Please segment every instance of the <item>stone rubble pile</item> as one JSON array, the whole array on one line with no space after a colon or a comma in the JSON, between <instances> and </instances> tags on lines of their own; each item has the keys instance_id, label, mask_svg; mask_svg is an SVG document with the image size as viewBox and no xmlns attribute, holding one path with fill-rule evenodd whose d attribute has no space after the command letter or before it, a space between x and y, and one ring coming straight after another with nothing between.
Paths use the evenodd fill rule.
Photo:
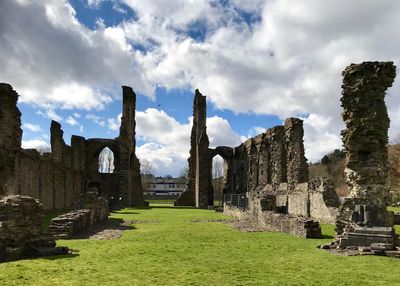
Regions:
<instances>
[{"instance_id":1,"label":"stone rubble pile","mask_svg":"<svg viewBox=\"0 0 400 286\"><path fill-rule=\"evenodd\" d=\"M15 195L11 195L2 198L0 201L0 261L7 261L14 260L26 257L33 257L66 254L70 251L65 247L56 247L55 239L42 231L42 226L43 208L39 201L27 196Z\"/></svg>"},{"instance_id":2,"label":"stone rubble pile","mask_svg":"<svg viewBox=\"0 0 400 286\"><path fill-rule=\"evenodd\" d=\"M81 231L88 229L90 227L107 220L109 212L108 208L108 204L107 200L101 197L97 197L97 193L92 193L88 192L86 196L84 201L85 207L84 209L75 210L58 216L52 219L49 226L49 231L55 238L60 239L67 239Z\"/></svg>"}]
</instances>

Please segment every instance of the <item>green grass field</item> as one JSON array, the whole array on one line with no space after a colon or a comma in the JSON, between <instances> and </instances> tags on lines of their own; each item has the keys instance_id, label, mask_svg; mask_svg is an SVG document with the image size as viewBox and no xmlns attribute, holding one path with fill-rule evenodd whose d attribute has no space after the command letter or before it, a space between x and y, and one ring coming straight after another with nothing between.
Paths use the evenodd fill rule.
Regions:
<instances>
[{"instance_id":1,"label":"green grass field","mask_svg":"<svg viewBox=\"0 0 400 286\"><path fill-rule=\"evenodd\" d=\"M166 205L154 205L147 209L125 209L113 214L112 218L147 221L133 224L120 239L108 241L82 240L58 241L58 245L63 245L79 250L79 254L66 256L25 260L0 264L0 285L113 285L293 285L400 285L400 260L386 257L348 257L338 256L316 248L320 244L329 242L333 233L333 226L323 225L323 234L329 238L307 240L280 233L246 233L233 229L229 225L218 222L198 222L209 220L229 220L230 218L212 211L186 208L176 208Z\"/></svg>"}]
</instances>

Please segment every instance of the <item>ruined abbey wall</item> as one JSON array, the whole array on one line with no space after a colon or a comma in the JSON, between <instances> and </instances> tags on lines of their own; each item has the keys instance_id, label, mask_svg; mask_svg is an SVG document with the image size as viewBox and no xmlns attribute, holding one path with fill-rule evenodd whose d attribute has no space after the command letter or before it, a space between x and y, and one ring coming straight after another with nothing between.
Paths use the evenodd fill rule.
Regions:
<instances>
[{"instance_id":1,"label":"ruined abbey wall","mask_svg":"<svg viewBox=\"0 0 400 286\"><path fill-rule=\"evenodd\" d=\"M225 162L223 194L246 194L249 202L249 207L253 209L255 214L261 209L261 205L266 204L273 205L270 211L276 211L297 216L312 217L325 222L334 222L339 202L332 184L327 179L321 178L308 181L308 165L304 153L303 132L303 121L297 118L289 118L285 120L284 125L272 127L265 132L247 140L237 147L220 146L214 149L209 148L209 143L206 131L206 97L196 90L193 107L193 124L191 136L191 143L190 156L188 160L189 166L189 179L186 189L180 197L176 200L175 205L187 205L205 208L213 205L213 191L211 182L212 160L214 156L219 155L223 158Z\"/></svg>"},{"instance_id":2,"label":"ruined abbey wall","mask_svg":"<svg viewBox=\"0 0 400 286\"><path fill-rule=\"evenodd\" d=\"M79 208L84 194L89 190L94 191L110 200L118 201L119 207L144 204L142 187L140 177L140 165L135 153L134 129L135 103L136 97L131 88L123 86L123 113L120 134L116 139L88 139L78 136L71 136L71 147L64 143L62 127L58 122L52 121L50 130L51 136L51 153L40 154L36 149L21 149L21 142L22 134L20 118L21 114L17 107L18 94L7 84L0 84L0 196L15 194L27 195L40 200L45 210ZM98 156L104 147L109 147L114 153L115 165L114 174L98 174Z\"/></svg>"},{"instance_id":3,"label":"ruined abbey wall","mask_svg":"<svg viewBox=\"0 0 400 286\"><path fill-rule=\"evenodd\" d=\"M231 179L233 188L227 189L227 193L240 193L247 194L250 210L256 217L261 216L261 211L269 211L298 216L313 218L323 222L334 223L339 202L332 183L327 178L316 178L309 181L307 160L304 155L303 133L303 121L297 118L287 118L282 126L276 126L257 136L246 141L238 147L234 148L233 153Z\"/></svg>"}]
</instances>

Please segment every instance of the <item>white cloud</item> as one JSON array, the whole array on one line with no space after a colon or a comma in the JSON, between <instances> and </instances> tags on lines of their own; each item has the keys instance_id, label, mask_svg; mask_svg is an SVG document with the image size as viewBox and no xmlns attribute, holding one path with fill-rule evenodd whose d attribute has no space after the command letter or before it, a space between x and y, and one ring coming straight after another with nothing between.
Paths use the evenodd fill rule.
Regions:
<instances>
[{"instance_id":1,"label":"white cloud","mask_svg":"<svg viewBox=\"0 0 400 286\"><path fill-rule=\"evenodd\" d=\"M87 113L86 118L99 125L100 126L104 127L105 125L105 121L99 116L92 114L88 114Z\"/></svg>"},{"instance_id":2,"label":"white cloud","mask_svg":"<svg viewBox=\"0 0 400 286\"><path fill-rule=\"evenodd\" d=\"M81 116L82 115L76 112L72 114L74 115L73 116L76 118L80 118Z\"/></svg>"},{"instance_id":3,"label":"white cloud","mask_svg":"<svg viewBox=\"0 0 400 286\"><path fill-rule=\"evenodd\" d=\"M79 123L74 117L70 116L66 119L66 123L72 126L79 125Z\"/></svg>"},{"instance_id":4,"label":"white cloud","mask_svg":"<svg viewBox=\"0 0 400 286\"><path fill-rule=\"evenodd\" d=\"M100 7L101 3L105 0L87 0L87 5L92 8L96 9Z\"/></svg>"},{"instance_id":5,"label":"white cloud","mask_svg":"<svg viewBox=\"0 0 400 286\"><path fill-rule=\"evenodd\" d=\"M56 113L53 109L49 109L45 111L40 110L36 112L38 113L36 114L43 116L45 118L47 118L55 121L60 122L64 119Z\"/></svg>"},{"instance_id":6,"label":"white cloud","mask_svg":"<svg viewBox=\"0 0 400 286\"><path fill-rule=\"evenodd\" d=\"M117 12L122 14L126 14L128 13L126 9L125 9L120 5L117 3L113 3L112 9Z\"/></svg>"},{"instance_id":7,"label":"white cloud","mask_svg":"<svg viewBox=\"0 0 400 286\"><path fill-rule=\"evenodd\" d=\"M120 4L125 4L134 10L136 18L108 28L104 23L91 30L78 22L73 8L67 1L2 1L0 12L2 21L0 53L1 80L11 83L21 95L21 101L54 111L58 108L100 109L121 93L115 89L122 83L132 85L137 92L154 98L154 87L201 89L216 108L227 109L240 113L272 114L282 118L310 114L305 121L305 140L307 155L312 161L330 148L340 147L340 130L343 126L340 114L341 72L349 63L370 60L392 60L399 63L400 29L400 2L387 0L377 1L364 1L362 5L355 0L297 1L283 0L225 1L223 6L219 1L184 1L178 0L162 1L121 0ZM161 146L179 153L188 149L188 140L173 147L173 142L183 142L190 132L190 124L180 124L161 112L146 110L141 117L167 119L166 126L146 121L147 126L154 127L156 131L142 130L141 137L158 145L150 146L158 151ZM400 98L394 95L400 93L400 84L398 80L389 91L386 101L391 119L390 138L396 136L400 127ZM251 23L243 21L238 10L253 14L258 20ZM115 128L116 121L99 119L96 124ZM221 119L214 119L214 125L229 127ZM217 143L219 139L209 128L210 139ZM101 0L89 0L88 4L96 6ZM234 142L238 140L237 134L230 134Z\"/></svg>"},{"instance_id":8,"label":"white cloud","mask_svg":"<svg viewBox=\"0 0 400 286\"><path fill-rule=\"evenodd\" d=\"M332 126L331 122L332 118L316 114L310 114L307 118L303 118L304 133L308 135L304 137L305 154L309 162L314 162L318 161L325 155L331 152L335 149L342 149L342 142L339 134L334 131L338 128Z\"/></svg>"},{"instance_id":9,"label":"white cloud","mask_svg":"<svg viewBox=\"0 0 400 286\"><path fill-rule=\"evenodd\" d=\"M262 127L258 126L256 126L252 128L248 131L248 136L249 138L254 137L259 134L266 132L267 128Z\"/></svg>"},{"instance_id":10,"label":"white cloud","mask_svg":"<svg viewBox=\"0 0 400 286\"><path fill-rule=\"evenodd\" d=\"M400 3L389 1L370 1L360 6L358 1L308 1L270 0L246 5L238 1L233 1L233 6L246 11L254 11L258 9L261 20L250 27L246 24L235 21L228 22L208 30L204 41L199 41L186 36L180 37L173 33L166 41L163 37L174 31L173 27L190 24L202 17L194 14L182 15L178 12L172 12L160 5L147 5L143 2L129 1L132 7L138 11L140 20L148 19L148 15L157 15L160 20L142 25L142 29L159 25L159 32L152 36L159 44L148 53L138 53L138 61L144 69L148 80L169 88L200 87L217 108L228 109L241 113L247 112L276 115L281 119L291 116L300 116L304 114L311 114L305 125L305 137L307 156L312 160L319 159L321 154L341 147L339 134L343 127L340 106L342 70L352 62L360 62L368 60L400 60L397 48L400 44L400 30L396 28L400 23ZM400 92L400 83L395 83L388 93L387 102L392 125L389 133L392 138L400 128L399 97L391 96ZM137 39L140 34L131 32L132 26L126 25L124 29L128 38ZM219 9L213 10L216 14L227 11ZM325 127L321 126L322 120L328 120ZM347 13L342 13L345 6Z\"/></svg>"},{"instance_id":11,"label":"white cloud","mask_svg":"<svg viewBox=\"0 0 400 286\"><path fill-rule=\"evenodd\" d=\"M41 128L39 124L24 123L23 126L23 128L25 128L33 132L37 132L41 131Z\"/></svg>"},{"instance_id":12,"label":"white cloud","mask_svg":"<svg viewBox=\"0 0 400 286\"><path fill-rule=\"evenodd\" d=\"M225 119L218 116L214 116L207 119L207 133L209 137L210 145L211 148L214 148L218 146L227 146L234 147L240 145L242 141L241 136L231 129L229 122Z\"/></svg>"},{"instance_id":13,"label":"white cloud","mask_svg":"<svg viewBox=\"0 0 400 286\"><path fill-rule=\"evenodd\" d=\"M79 128L81 134L82 133L84 132L84 126L82 125L81 124Z\"/></svg>"},{"instance_id":14,"label":"white cloud","mask_svg":"<svg viewBox=\"0 0 400 286\"><path fill-rule=\"evenodd\" d=\"M0 74L2 81L10 83L21 96L20 100L26 103L54 109L58 108L97 109L104 107L113 98L120 96L120 90L115 88L123 84L134 86L136 91L153 97L153 88L145 79L136 61L134 51L128 48L118 35L118 29L104 29L90 30L76 19L76 13L67 0L45 0L41 1L27 1L23 3L12 1L1 1L0 17L2 21L0 32L1 43L0 48L0 63L2 67ZM93 4L100 1L92 1Z\"/></svg>"},{"instance_id":15,"label":"white cloud","mask_svg":"<svg viewBox=\"0 0 400 286\"><path fill-rule=\"evenodd\" d=\"M22 148L27 149L36 149L39 151L45 151L49 150L50 146L49 145L46 141L39 139L35 139L31 140L22 140L21 145L22 143Z\"/></svg>"},{"instance_id":16,"label":"white cloud","mask_svg":"<svg viewBox=\"0 0 400 286\"><path fill-rule=\"evenodd\" d=\"M108 122L108 127L110 130L117 131L119 130L121 124L121 120L122 114L121 112L116 118L110 118L106 121Z\"/></svg>"}]
</instances>

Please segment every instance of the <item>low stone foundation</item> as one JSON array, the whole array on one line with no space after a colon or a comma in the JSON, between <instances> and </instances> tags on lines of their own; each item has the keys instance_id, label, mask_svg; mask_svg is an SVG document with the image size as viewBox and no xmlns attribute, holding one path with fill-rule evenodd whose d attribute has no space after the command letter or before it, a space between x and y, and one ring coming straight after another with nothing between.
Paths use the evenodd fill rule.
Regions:
<instances>
[{"instance_id":1,"label":"low stone foundation","mask_svg":"<svg viewBox=\"0 0 400 286\"><path fill-rule=\"evenodd\" d=\"M43 208L39 201L27 196L15 195L11 195L5 197L0 200L0 261L6 261L15 260L27 257L33 257L54 255L67 254L70 250L65 247L57 247L53 237L50 236L42 231Z\"/></svg>"},{"instance_id":2,"label":"low stone foundation","mask_svg":"<svg viewBox=\"0 0 400 286\"><path fill-rule=\"evenodd\" d=\"M73 235L78 233L94 225L107 220L109 212L107 200L101 197L97 197L97 194L93 193L88 193L85 199L85 208L83 209L76 210L63 214L52 219L49 226L49 231L55 238L60 239L68 239Z\"/></svg>"},{"instance_id":3,"label":"low stone foundation","mask_svg":"<svg viewBox=\"0 0 400 286\"><path fill-rule=\"evenodd\" d=\"M288 215L284 214L276 213L272 211L262 211L257 215L249 210L241 209L224 204L224 214L234 217L241 221L251 221L257 224L257 229L268 231L282 232L294 235L299 237L306 238L321 238L321 229L318 222L302 217Z\"/></svg>"}]
</instances>

